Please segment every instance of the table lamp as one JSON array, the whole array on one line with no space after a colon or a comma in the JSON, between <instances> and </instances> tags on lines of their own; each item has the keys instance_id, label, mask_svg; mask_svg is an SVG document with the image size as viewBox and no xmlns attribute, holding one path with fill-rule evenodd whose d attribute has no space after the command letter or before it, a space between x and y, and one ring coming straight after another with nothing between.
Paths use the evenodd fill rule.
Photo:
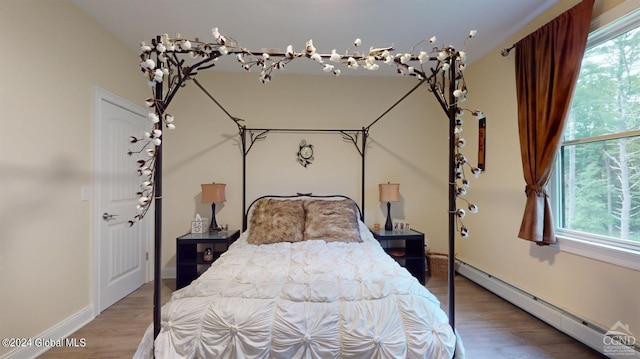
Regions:
<instances>
[{"instance_id":1,"label":"table lamp","mask_svg":"<svg viewBox=\"0 0 640 359\"><path fill-rule=\"evenodd\" d=\"M201 184L202 190L202 203L211 203L212 213L209 231L213 232L220 230L215 217L215 210L216 202L226 202L225 193L225 188L226 184L216 183L212 183L210 184Z\"/></svg>"},{"instance_id":2,"label":"table lamp","mask_svg":"<svg viewBox=\"0 0 640 359\"><path fill-rule=\"evenodd\" d=\"M385 225L385 230L389 231L393 230L393 228L390 211L390 202L399 202L399 184L386 183L388 184L379 184L379 202L387 202L387 217Z\"/></svg>"}]
</instances>

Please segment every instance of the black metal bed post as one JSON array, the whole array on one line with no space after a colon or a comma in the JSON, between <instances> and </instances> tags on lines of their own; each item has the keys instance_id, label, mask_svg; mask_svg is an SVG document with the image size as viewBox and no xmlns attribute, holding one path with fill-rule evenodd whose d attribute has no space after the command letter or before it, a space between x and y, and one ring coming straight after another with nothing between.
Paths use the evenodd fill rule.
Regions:
<instances>
[{"instance_id":1,"label":"black metal bed post","mask_svg":"<svg viewBox=\"0 0 640 359\"><path fill-rule=\"evenodd\" d=\"M447 111L449 119L449 214L448 263L448 309L449 323L452 329L455 330L455 286L454 282L455 276L454 268L456 221L456 171L455 158L456 138L455 134L457 107L456 98L453 93L456 88L456 59L452 56L450 57L449 84L448 92L449 98L449 107Z\"/></svg>"},{"instance_id":2,"label":"black metal bed post","mask_svg":"<svg viewBox=\"0 0 640 359\"><path fill-rule=\"evenodd\" d=\"M247 228L246 201L246 159L247 155L246 144L246 127L238 125L239 129L239 133L241 138L242 164L242 227L243 233Z\"/></svg>"},{"instance_id":3,"label":"black metal bed post","mask_svg":"<svg viewBox=\"0 0 640 359\"><path fill-rule=\"evenodd\" d=\"M154 295L153 301L154 331L154 338L156 338L160 332L161 306L161 259L162 237L162 149L163 145L161 141L160 146L156 146L156 157L154 175L154 202L155 206L154 211ZM156 83L155 90L156 112L161 119L165 109L162 103L163 93L163 83ZM162 121L160 121L159 125L162 130Z\"/></svg>"},{"instance_id":4,"label":"black metal bed post","mask_svg":"<svg viewBox=\"0 0 640 359\"><path fill-rule=\"evenodd\" d=\"M364 126L362 129L362 146L361 155L362 159L361 174L361 219L364 223L365 200L365 159L366 143L368 135L368 131Z\"/></svg>"}]
</instances>

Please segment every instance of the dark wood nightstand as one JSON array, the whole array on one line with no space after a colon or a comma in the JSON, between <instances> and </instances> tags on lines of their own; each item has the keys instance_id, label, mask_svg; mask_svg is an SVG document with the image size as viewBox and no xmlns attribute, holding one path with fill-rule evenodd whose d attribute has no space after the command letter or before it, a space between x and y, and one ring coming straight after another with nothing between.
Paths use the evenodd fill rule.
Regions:
<instances>
[{"instance_id":1,"label":"dark wood nightstand","mask_svg":"<svg viewBox=\"0 0 640 359\"><path fill-rule=\"evenodd\" d=\"M240 234L240 230L230 230L199 234L193 233L186 234L176 239L176 290L188 285L210 266L219 256L227 250L229 245L239 238ZM205 250L209 248L212 252L212 260L205 260Z\"/></svg>"},{"instance_id":2,"label":"dark wood nightstand","mask_svg":"<svg viewBox=\"0 0 640 359\"><path fill-rule=\"evenodd\" d=\"M425 265L424 242L424 234L413 229L407 230L400 230L388 231L384 229L376 230L370 229L373 235L381 244L385 251L401 265L407 269L421 284L425 284Z\"/></svg>"}]
</instances>

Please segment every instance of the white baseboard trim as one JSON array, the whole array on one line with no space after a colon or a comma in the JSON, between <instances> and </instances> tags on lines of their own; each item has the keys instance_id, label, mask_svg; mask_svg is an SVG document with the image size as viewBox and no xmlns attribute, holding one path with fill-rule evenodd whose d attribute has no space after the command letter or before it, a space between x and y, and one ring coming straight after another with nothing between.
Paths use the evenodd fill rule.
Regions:
<instances>
[{"instance_id":1,"label":"white baseboard trim","mask_svg":"<svg viewBox=\"0 0 640 359\"><path fill-rule=\"evenodd\" d=\"M161 278L164 279L175 279L177 276L177 272L176 267L166 267L161 269Z\"/></svg>"},{"instance_id":2,"label":"white baseboard trim","mask_svg":"<svg viewBox=\"0 0 640 359\"><path fill-rule=\"evenodd\" d=\"M0 359L34 358L45 352L55 345L69 346L74 344L81 345L81 338L70 338L72 334L95 318L93 314L93 306L90 305L60 322L42 333L31 338L31 345L14 349L1 356Z\"/></svg>"},{"instance_id":3,"label":"white baseboard trim","mask_svg":"<svg viewBox=\"0 0 640 359\"><path fill-rule=\"evenodd\" d=\"M605 334L608 330L585 320L573 314L540 299L467 263L456 259L458 273L527 312L586 345L598 352L611 358L622 359L640 358L640 352L636 342L634 353L627 353L617 354L605 351L603 340Z\"/></svg>"}]
</instances>

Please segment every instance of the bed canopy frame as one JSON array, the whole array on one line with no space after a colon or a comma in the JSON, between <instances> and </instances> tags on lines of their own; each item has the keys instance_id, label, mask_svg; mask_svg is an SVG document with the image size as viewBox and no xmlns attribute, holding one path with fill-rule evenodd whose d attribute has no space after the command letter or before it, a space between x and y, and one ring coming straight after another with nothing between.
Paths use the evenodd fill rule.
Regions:
<instances>
[{"instance_id":1,"label":"bed canopy frame","mask_svg":"<svg viewBox=\"0 0 640 359\"><path fill-rule=\"evenodd\" d=\"M187 39L177 35L172 38L165 34L152 39L151 44L141 43L140 67L147 79L153 95L145 101L150 110L149 117L151 129L140 138L131 135L130 142L139 146L138 150L129 151L129 155L143 154L143 158L137 160L138 172L142 179L141 189L138 193L138 213L128 224L133 225L144 218L153 203L155 217L154 232L154 339L160 331L161 288L162 198L162 129L175 129L174 118L167 110L176 93L190 81L196 84L238 127L243 157L243 230L247 229L246 216L246 158L253 145L272 131L283 132L329 132L338 133L346 140L354 144L362 159L361 219L364 219L365 157L367 141L371 127L418 88L426 82L449 120L448 219L448 313L450 326L455 330L455 257L455 237L457 232L463 237L468 237L468 230L462 221L466 210L457 206L457 200L461 198L470 212L477 212L477 206L468 202L464 197L468 183L465 167L470 168L471 174L478 176L484 168L484 136L485 116L478 110L467 111L479 121L479 150L477 167L471 166L460 150L466 142L460 137L465 111L460 105L466 98L467 90L463 75L465 67L466 54L450 46L413 53L413 49L422 43L435 43L435 37L421 41L413 47L409 53L392 54L393 48L372 48L368 51L342 55L333 50L331 54L322 54L317 52L312 40L308 41L301 52L295 52L290 44L285 52L256 52L240 47L236 41L219 33L216 27L212 32L215 41L205 42L198 39ZM315 62L326 72L337 76L341 74L340 66L353 70L362 67L367 70L377 70L381 61L395 67L400 75L415 77L419 82L370 124L360 129L320 129L250 128L243 124L244 120L234 116L221 105L196 79L198 71L214 67L216 59L225 55L234 55L242 68L248 71L257 69L261 72L259 78L264 84L272 79L272 73L281 69L290 62L299 59L307 59ZM473 38L477 32L473 29L466 39ZM359 47L362 40L356 39L354 46Z\"/></svg>"}]
</instances>

